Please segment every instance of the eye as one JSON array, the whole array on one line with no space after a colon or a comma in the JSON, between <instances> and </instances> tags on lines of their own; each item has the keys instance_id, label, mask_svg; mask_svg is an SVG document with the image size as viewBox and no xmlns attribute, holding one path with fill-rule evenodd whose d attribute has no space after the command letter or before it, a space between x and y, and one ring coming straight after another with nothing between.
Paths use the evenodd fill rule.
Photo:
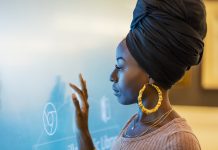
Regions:
<instances>
[{"instance_id":1,"label":"eye","mask_svg":"<svg viewBox=\"0 0 218 150\"><path fill-rule=\"evenodd\" d=\"M118 65L115 65L115 68L119 70L123 68L118 67Z\"/></svg>"}]
</instances>

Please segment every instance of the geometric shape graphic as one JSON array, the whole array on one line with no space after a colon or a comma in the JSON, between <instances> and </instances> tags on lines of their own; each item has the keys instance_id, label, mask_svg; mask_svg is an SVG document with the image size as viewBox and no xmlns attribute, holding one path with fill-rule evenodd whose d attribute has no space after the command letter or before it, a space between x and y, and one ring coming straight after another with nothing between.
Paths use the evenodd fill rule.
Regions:
<instances>
[{"instance_id":1,"label":"geometric shape graphic","mask_svg":"<svg viewBox=\"0 0 218 150\"><path fill-rule=\"evenodd\" d=\"M47 103L44 108L43 115L43 119L44 129L47 134L48 135L50 136L54 135L57 129L58 121L57 112L55 107L54 104L51 103Z\"/></svg>"},{"instance_id":2,"label":"geometric shape graphic","mask_svg":"<svg viewBox=\"0 0 218 150\"><path fill-rule=\"evenodd\" d=\"M101 103L101 118L104 123L107 123L111 118L111 111L109 99L107 97L103 96L100 101Z\"/></svg>"}]
</instances>

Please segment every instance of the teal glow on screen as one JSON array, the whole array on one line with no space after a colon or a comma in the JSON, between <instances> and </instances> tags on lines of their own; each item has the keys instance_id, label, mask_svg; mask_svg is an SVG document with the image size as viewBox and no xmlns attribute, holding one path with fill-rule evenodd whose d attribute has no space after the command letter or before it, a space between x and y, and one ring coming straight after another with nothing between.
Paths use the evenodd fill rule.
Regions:
<instances>
[{"instance_id":1,"label":"teal glow on screen","mask_svg":"<svg viewBox=\"0 0 218 150\"><path fill-rule=\"evenodd\" d=\"M0 3L0 18L1 22L0 29L0 118L0 150L7 150L17 149L22 150L77 150L77 145L75 137L74 108L71 101L71 96L72 90L68 85L69 81L79 85L79 80L78 76L81 72L87 82L89 95L90 111L89 126L95 145L98 150L108 150L124 124L132 114L136 112L136 106L123 106L119 104L111 89L112 84L109 80L110 74L114 67L115 61L115 49L119 42L125 37L128 32L132 14L133 2L123 1L102 1L94 0L89 2L73 0L53 1L28 1L23 0L13 2L5 1Z\"/></svg>"}]
</instances>

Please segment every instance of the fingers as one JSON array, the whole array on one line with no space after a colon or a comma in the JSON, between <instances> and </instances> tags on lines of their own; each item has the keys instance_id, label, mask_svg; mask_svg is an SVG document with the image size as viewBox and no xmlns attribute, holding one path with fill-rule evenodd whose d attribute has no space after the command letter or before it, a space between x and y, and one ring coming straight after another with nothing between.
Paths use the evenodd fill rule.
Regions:
<instances>
[{"instance_id":1,"label":"fingers","mask_svg":"<svg viewBox=\"0 0 218 150\"><path fill-rule=\"evenodd\" d=\"M74 104L75 108L77 114L81 114L81 110L80 107L79 102L75 94L73 92L72 96L72 100Z\"/></svg>"},{"instance_id":2,"label":"fingers","mask_svg":"<svg viewBox=\"0 0 218 150\"><path fill-rule=\"evenodd\" d=\"M76 94L77 92L79 96L82 101L84 101L85 97L84 93L75 85L71 83L69 83L70 87L75 91L76 91Z\"/></svg>"},{"instance_id":3,"label":"fingers","mask_svg":"<svg viewBox=\"0 0 218 150\"><path fill-rule=\"evenodd\" d=\"M71 83L69 83L70 87L74 89L78 94L82 94L82 91L75 85Z\"/></svg>"},{"instance_id":4,"label":"fingers","mask_svg":"<svg viewBox=\"0 0 218 150\"><path fill-rule=\"evenodd\" d=\"M86 85L86 82L83 78L81 73L80 72L79 76L81 84L82 90L84 97L84 101L81 103L83 103L82 107L83 105L82 110L84 112L86 112L88 110L89 106L88 101L88 97Z\"/></svg>"},{"instance_id":5,"label":"fingers","mask_svg":"<svg viewBox=\"0 0 218 150\"><path fill-rule=\"evenodd\" d=\"M79 74L79 76L82 88L82 91L87 101L88 97L88 94L86 85L86 81L83 79L82 74Z\"/></svg>"},{"instance_id":6,"label":"fingers","mask_svg":"<svg viewBox=\"0 0 218 150\"><path fill-rule=\"evenodd\" d=\"M82 105L81 109L80 109L83 113L87 113L89 108L89 105L87 100L88 98L87 90L86 86L86 82L83 78L81 74L79 76L81 84L82 90L81 90L75 85L71 83L69 83L70 87L74 89L79 95L81 99Z\"/></svg>"}]
</instances>

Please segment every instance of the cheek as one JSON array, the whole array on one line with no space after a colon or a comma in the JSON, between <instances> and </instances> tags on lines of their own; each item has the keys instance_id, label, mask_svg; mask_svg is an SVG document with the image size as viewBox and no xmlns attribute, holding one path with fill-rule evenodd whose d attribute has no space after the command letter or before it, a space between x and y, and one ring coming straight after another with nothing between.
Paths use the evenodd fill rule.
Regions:
<instances>
[{"instance_id":1,"label":"cheek","mask_svg":"<svg viewBox=\"0 0 218 150\"><path fill-rule=\"evenodd\" d=\"M144 78L143 78L141 73L132 71L131 72L127 72L122 76L124 77L120 78L120 85L119 83L120 90L122 94L122 96L126 103L128 104L137 102L138 93L140 89L143 85L145 83Z\"/></svg>"}]
</instances>

